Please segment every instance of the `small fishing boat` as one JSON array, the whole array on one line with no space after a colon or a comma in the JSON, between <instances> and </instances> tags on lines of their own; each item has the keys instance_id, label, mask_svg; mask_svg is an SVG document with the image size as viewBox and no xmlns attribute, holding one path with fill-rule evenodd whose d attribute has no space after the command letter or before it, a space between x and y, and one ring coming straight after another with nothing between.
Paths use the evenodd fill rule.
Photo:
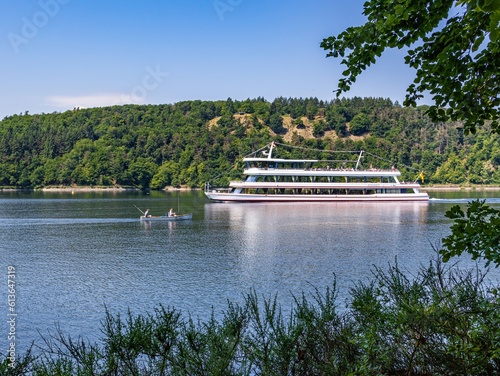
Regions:
<instances>
[{"instance_id":1,"label":"small fishing boat","mask_svg":"<svg viewBox=\"0 0 500 376\"><path fill-rule=\"evenodd\" d=\"M149 214L150 210L148 209L144 212L138 207L134 205L142 214L140 217L141 222L142 221L161 221L170 222L175 221L188 220L192 219L192 213L182 214L178 214L173 211L173 208L167 213L165 215L157 216L153 216Z\"/></svg>"},{"instance_id":2,"label":"small fishing boat","mask_svg":"<svg viewBox=\"0 0 500 376\"><path fill-rule=\"evenodd\" d=\"M147 215L149 216L143 216L145 215L140 216L140 220L143 221L175 221L188 220L192 219L192 213L187 213L189 214L177 214L171 215L153 216Z\"/></svg>"}]
</instances>

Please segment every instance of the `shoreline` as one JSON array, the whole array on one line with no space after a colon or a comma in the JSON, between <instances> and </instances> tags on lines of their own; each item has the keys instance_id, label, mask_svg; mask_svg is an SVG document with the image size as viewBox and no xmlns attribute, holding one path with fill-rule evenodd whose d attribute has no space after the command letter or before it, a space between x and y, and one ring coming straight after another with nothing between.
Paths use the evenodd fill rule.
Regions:
<instances>
[{"instance_id":1,"label":"shoreline","mask_svg":"<svg viewBox=\"0 0 500 376\"><path fill-rule=\"evenodd\" d=\"M118 192L143 191L147 192L152 190L150 189L143 189L131 187L109 186L110 187L104 186L47 186L49 187L35 188L18 188L0 187L0 192L56 192L64 193L85 192ZM180 191L199 190L202 188L181 187L177 187L169 186L157 191Z\"/></svg>"},{"instance_id":2,"label":"shoreline","mask_svg":"<svg viewBox=\"0 0 500 376\"><path fill-rule=\"evenodd\" d=\"M419 190L432 192L441 191L500 191L500 186L464 186L442 185L438 185L434 186L421 186Z\"/></svg>"},{"instance_id":3,"label":"shoreline","mask_svg":"<svg viewBox=\"0 0 500 376\"><path fill-rule=\"evenodd\" d=\"M106 191L110 192L131 191L139 191L140 189L133 188L117 187L43 187L45 188L35 189L32 191L53 192L95 192L100 191L104 192Z\"/></svg>"},{"instance_id":4,"label":"shoreline","mask_svg":"<svg viewBox=\"0 0 500 376\"><path fill-rule=\"evenodd\" d=\"M48 186L50 187L36 188L18 188L0 187L0 192L20 192L24 191L29 192L41 191L42 192L54 192L69 193L80 192L116 192L139 191L151 191L151 189L143 189L131 187L108 186L110 187L102 186L97 187L95 186ZM435 185L433 186L421 186L420 190L427 192L465 191L500 191L500 186L470 186L448 185ZM179 187L168 186L158 191L194 191L201 190L201 188Z\"/></svg>"}]
</instances>

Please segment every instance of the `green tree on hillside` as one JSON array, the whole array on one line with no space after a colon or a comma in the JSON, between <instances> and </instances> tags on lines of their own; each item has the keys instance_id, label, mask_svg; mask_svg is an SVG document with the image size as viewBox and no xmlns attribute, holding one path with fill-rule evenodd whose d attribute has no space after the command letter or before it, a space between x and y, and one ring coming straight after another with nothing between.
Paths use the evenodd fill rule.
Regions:
<instances>
[{"instance_id":1,"label":"green tree on hillside","mask_svg":"<svg viewBox=\"0 0 500 376\"><path fill-rule=\"evenodd\" d=\"M339 58L346 69L338 84L337 96L347 91L365 69L376 61L387 48L409 48L404 62L416 70L416 79L408 88L404 104L413 106L428 92L435 103L426 111L434 121L463 120L464 134L476 133L477 129L488 124L494 132L500 133L500 74L500 1L496 0L369 0L364 3L364 14L368 19L364 25L348 28L337 36L330 36L322 41L321 46L328 51L328 56ZM493 234L500 234L499 211L484 208L476 203L471 204L465 213L456 205L446 215L455 220L451 235L444 240L446 249L441 250L445 258L467 251L475 257L483 257L500 265L500 243ZM485 238L483 242L476 242L476 238ZM488 226L472 225L487 222Z\"/></svg>"},{"instance_id":2,"label":"green tree on hillside","mask_svg":"<svg viewBox=\"0 0 500 376\"><path fill-rule=\"evenodd\" d=\"M438 168L434 176L433 175L433 180L441 183L448 184L460 184L466 180L466 172L465 161L457 156L456 154L452 154L449 159Z\"/></svg>"},{"instance_id":3,"label":"green tree on hillside","mask_svg":"<svg viewBox=\"0 0 500 376\"><path fill-rule=\"evenodd\" d=\"M369 129L370 124L370 120L366 114L364 113L360 113L356 115L355 115L351 121L349 127L350 132L354 135L358 136L363 134L367 132Z\"/></svg>"},{"instance_id":4,"label":"green tree on hillside","mask_svg":"<svg viewBox=\"0 0 500 376\"><path fill-rule=\"evenodd\" d=\"M269 123L269 127L277 134L278 134L282 133L285 129L283 126L283 120L281 116L277 114L274 114L270 116Z\"/></svg>"}]
</instances>

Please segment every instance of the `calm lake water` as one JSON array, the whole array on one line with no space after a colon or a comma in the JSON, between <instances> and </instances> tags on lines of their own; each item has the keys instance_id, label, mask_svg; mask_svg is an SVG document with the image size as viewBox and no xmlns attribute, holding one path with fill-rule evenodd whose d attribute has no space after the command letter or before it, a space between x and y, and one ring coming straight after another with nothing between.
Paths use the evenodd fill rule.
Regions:
<instances>
[{"instance_id":1,"label":"calm lake water","mask_svg":"<svg viewBox=\"0 0 500 376\"><path fill-rule=\"evenodd\" d=\"M292 296L331 286L335 274L340 290L339 302L342 306L354 281L370 279L373 266L385 267L397 259L400 266L412 272L434 256L433 246L438 246L440 239L449 234L450 223L443 214L454 204L466 204L470 198L484 198L494 207L500 207L500 192L475 192L431 193L430 203L322 203L232 204L210 203L200 191L193 192L111 193L42 193L0 192L0 262L3 285L0 289L0 311L4 324L0 325L0 353L5 354L8 332L7 275L9 266L14 266L16 275L16 326L17 348L22 350L34 340L40 343L40 335L55 331L57 324L67 334L97 340L100 336L100 325L106 307L113 313L126 313L128 308L134 313L152 312L158 305L172 306L201 319L207 318L213 308L217 316L227 307L227 301L242 302L244 295L254 287L258 294L268 297L277 293L285 312L293 300ZM193 213L193 220L170 223L141 223L138 218L140 214L135 205L143 210L150 207L152 214L163 214L171 207ZM496 280L500 273L495 269L489 276ZM471 266L471 262L464 257L460 265Z\"/></svg>"}]
</instances>

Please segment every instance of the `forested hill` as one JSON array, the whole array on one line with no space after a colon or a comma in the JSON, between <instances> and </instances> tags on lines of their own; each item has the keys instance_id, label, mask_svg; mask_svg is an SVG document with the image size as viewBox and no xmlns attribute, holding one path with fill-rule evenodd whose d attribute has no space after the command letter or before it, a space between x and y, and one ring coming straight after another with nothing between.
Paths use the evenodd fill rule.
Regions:
<instances>
[{"instance_id":1,"label":"forested hill","mask_svg":"<svg viewBox=\"0 0 500 376\"><path fill-rule=\"evenodd\" d=\"M424 108L404 108L388 99L374 98L340 99L326 102L313 98L278 98L271 102L259 98L245 101L188 101L165 105L130 105L74 110L61 113L9 116L0 121L0 186L30 188L54 185L105 186L115 185L159 189L169 185L199 187L208 180L215 185L227 183L228 179L240 176L241 166L232 169L239 158L262 147L272 140L318 150L363 150L381 157L401 169L405 180L414 180L419 171L425 171L425 184L500 184L500 149L498 136L492 135L487 128L480 129L477 134L464 136L459 123L433 123L424 114ZM279 148L276 155L280 157L290 156L290 151ZM323 153L318 151L307 154L309 158L321 158Z\"/></svg>"}]
</instances>

